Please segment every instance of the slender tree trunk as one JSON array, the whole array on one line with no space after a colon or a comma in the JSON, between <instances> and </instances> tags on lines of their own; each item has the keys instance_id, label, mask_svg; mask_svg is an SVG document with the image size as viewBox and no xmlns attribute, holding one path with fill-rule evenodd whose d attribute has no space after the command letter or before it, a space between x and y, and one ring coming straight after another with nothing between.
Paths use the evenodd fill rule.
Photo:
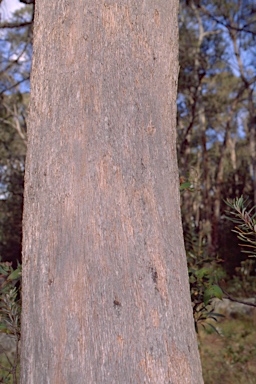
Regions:
<instances>
[{"instance_id":1,"label":"slender tree trunk","mask_svg":"<svg viewBox=\"0 0 256 384\"><path fill-rule=\"evenodd\" d=\"M255 111L253 99L253 89L249 88L248 91L248 109L249 115L248 120L249 142L250 164L250 172L252 180L253 190L253 197L254 201L253 202L255 206L256 204L256 129L255 131L256 122Z\"/></svg>"},{"instance_id":2,"label":"slender tree trunk","mask_svg":"<svg viewBox=\"0 0 256 384\"><path fill-rule=\"evenodd\" d=\"M240 91L233 101L227 122L226 123L224 140L220 150L219 160L216 172L216 179L214 191L213 211L212 224L212 252L216 254L218 250L219 244L219 226L221 211L222 188L223 184L224 166L224 162L228 153L230 153L231 139L230 140L231 134L232 121L239 99Z\"/></svg>"},{"instance_id":3,"label":"slender tree trunk","mask_svg":"<svg viewBox=\"0 0 256 384\"><path fill-rule=\"evenodd\" d=\"M34 52L25 193L23 256L23 305L22 330L21 384L56 384L187 383L198 384L203 382L191 308L186 262L182 234L179 203L178 173L176 157L176 99L178 68L178 31L177 22L178 0L123 1L82 0L70 2L65 0L36 0Z\"/></svg>"}]
</instances>

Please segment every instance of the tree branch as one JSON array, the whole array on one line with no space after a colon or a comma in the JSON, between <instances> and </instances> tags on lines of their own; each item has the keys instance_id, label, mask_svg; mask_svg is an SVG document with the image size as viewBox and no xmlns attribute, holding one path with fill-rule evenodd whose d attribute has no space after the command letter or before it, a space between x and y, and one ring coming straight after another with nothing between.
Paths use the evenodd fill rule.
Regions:
<instances>
[{"instance_id":1,"label":"tree branch","mask_svg":"<svg viewBox=\"0 0 256 384\"><path fill-rule=\"evenodd\" d=\"M212 14L211 13L207 8L198 3L197 6L198 8L202 10L204 14L208 15L212 20L230 30L236 31L239 32L244 32L249 33L255 36L256 36L256 32L246 28L248 25L249 24L242 26L244 27L238 27L234 26L229 23L226 24L226 23L220 20ZM253 24L252 22L251 24Z\"/></svg>"},{"instance_id":2,"label":"tree branch","mask_svg":"<svg viewBox=\"0 0 256 384\"><path fill-rule=\"evenodd\" d=\"M29 75L28 77L25 78L17 82L11 86L7 88L6 88L0 92L0 95L4 94L5 92L9 91L22 83L30 79Z\"/></svg>"},{"instance_id":3,"label":"tree branch","mask_svg":"<svg viewBox=\"0 0 256 384\"><path fill-rule=\"evenodd\" d=\"M35 0L18 0L22 3L27 4L35 4Z\"/></svg>"},{"instance_id":4,"label":"tree branch","mask_svg":"<svg viewBox=\"0 0 256 384\"><path fill-rule=\"evenodd\" d=\"M31 21L29 21L18 23L14 22L10 23L5 23L7 22L0 23L0 29L7 29L18 28L32 25L33 21L32 19Z\"/></svg>"},{"instance_id":5,"label":"tree branch","mask_svg":"<svg viewBox=\"0 0 256 384\"><path fill-rule=\"evenodd\" d=\"M256 304L254 303L252 303L240 300L233 297L221 287L220 287L223 292L225 295L226 296L222 298L225 298L233 302L235 302L249 306L255 307L256 309Z\"/></svg>"}]
</instances>

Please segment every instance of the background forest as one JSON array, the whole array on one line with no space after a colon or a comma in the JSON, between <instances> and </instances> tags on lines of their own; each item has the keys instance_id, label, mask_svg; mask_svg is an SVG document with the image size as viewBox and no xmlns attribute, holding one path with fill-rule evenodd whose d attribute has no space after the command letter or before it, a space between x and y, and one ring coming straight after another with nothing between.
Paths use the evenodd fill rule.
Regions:
<instances>
[{"instance_id":1,"label":"background forest","mask_svg":"<svg viewBox=\"0 0 256 384\"><path fill-rule=\"evenodd\" d=\"M180 73L177 106L177 149L180 173L181 193L181 206L195 320L197 325L217 316L207 305L213 296L220 297L253 298L256 294L255 260L242 252L234 228L234 223L227 218L229 210L234 210L234 204L227 205L224 201L233 201L243 196L248 199L246 204L256 205L256 99L255 95L256 75L256 6L254 0L213 0L209 1L181 0L179 17L180 37ZM1 263L11 273L21 261L23 188L26 148L26 122L29 97L29 85L33 39L34 0L19 0L24 5L6 20L4 5L0 3L1 20L0 25L0 157L0 254L2 262L12 262L12 266ZM226 316L221 330L216 322L215 327L219 334L213 333L206 326L206 333L199 332L199 338L205 383L240 383L244 379L248 383L255 382L256 349L255 336L256 313L243 311L236 319ZM246 218L254 223L253 211L249 214L240 198L237 208L241 210L237 223ZM251 233L255 245L255 226ZM206 299L205 290L210 297ZM251 251L255 256L255 247Z\"/></svg>"}]
</instances>

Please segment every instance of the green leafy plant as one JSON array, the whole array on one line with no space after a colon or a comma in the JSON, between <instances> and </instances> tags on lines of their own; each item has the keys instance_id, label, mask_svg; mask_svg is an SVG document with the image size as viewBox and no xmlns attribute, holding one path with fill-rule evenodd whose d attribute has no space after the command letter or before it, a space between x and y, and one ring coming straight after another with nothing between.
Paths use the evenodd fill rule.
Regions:
<instances>
[{"instance_id":1,"label":"green leafy plant","mask_svg":"<svg viewBox=\"0 0 256 384\"><path fill-rule=\"evenodd\" d=\"M216 259L207 255L207 241L205 236L192 224L185 232L185 245L187 257L189 276L190 290L195 326L197 333L199 324L204 327L207 325L218 333L211 320L216 322L219 317L223 317L224 316L214 311L213 302L214 298L222 299L223 293L221 289L218 285L218 281L223 275L223 271L218 267ZM192 181L186 180L183 176L180 179L180 191L181 193L185 191L194 192L195 190Z\"/></svg>"},{"instance_id":2,"label":"green leafy plant","mask_svg":"<svg viewBox=\"0 0 256 384\"><path fill-rule=\"evenodd\" d=\"M21 304L20 294L21 280L21 264L15 269L13 269L11 263L5 262L0 262L0 333L8 335L14 341L15 349L14 354L12 358L5 352L5 362L1 361L0 366L1 372L0 383L9 383L18 384L17 375L19 363L19 348L20 336Z\"/></svg>"},{"instance_id":3,"label":"green leafy plant","mask_svg":"<svg viewBox=\"0 0 256 384\"><path fill-rule=\"evenodd\" d=\"M222 299L223 293L221 289L218 285L218 281L223 277L223 271L218 265L216 259L207 257L207 245L205 240L191 228L185 239L188 265L190 289L196 332L201 324L204 328L206 325L212 328L216 332L218 332L212 323L217 321L219 317L223 317L224 316L214 311L213 302L214 298Z\"/></svg>"},{"instance_id":4,"label":"green leafy plant","mask_svg":"<svg viewBox=\"0 0 256 384\"><path fill-rule=\"evenodd\" d=\"M207 267L203 266L202 260L194 260L194 263L188 262L189 278L191 297L196 331L198 332L198 328L199 324L204 327L207 325L212 328L217 332L217 330L209 320L213 320L216 322L219 317L223 317L224 316L214 311L213 302L214 298L222 299L223 295L221 288L217 285L218 277L216 271L214 271L214 267L212 266Z\"/></svg>"},{"instance_id":5,"label":"green leafy plant","mask_svg":"<svg viewBox=\"0 0 256 384\"><path fill-rule=\"evenodd\" d=\"M194 191L194 187L192 182L188 180L188 182L184 177L180 177L180 192L182 192L187 191L192 192Z\"/></svg>"}]
</instances>

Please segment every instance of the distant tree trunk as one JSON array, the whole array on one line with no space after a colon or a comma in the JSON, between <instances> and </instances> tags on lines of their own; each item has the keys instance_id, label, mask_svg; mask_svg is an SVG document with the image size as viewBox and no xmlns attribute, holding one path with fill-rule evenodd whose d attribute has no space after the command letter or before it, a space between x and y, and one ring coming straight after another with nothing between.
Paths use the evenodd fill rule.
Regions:
<instances>
[{"instance_id":1,"label":"distant tree trunk","mask_svg":"<svg viewBox=\"0 0 256 384\"><path fill-rule=\"evenodd\" d=\"M21 384L70 384L187 383L198 384L203 382L192 314L180 215L178 177L176 154L176 98L178 70L178 29L177 22L178 0L84 1L36 0L34 51L25 192L23 255L23 294Z\"/></svg>"},{"instance_id":2,"label":"distant tree trunk","mask_svg":"<svg viewBox=\"0 0 256 384\"><path fill-rule=\"evenodd\" d=\"M249 87L248 92L248 110L249 114L248 119L249 143L250 163L250 167L249 167L252 180L253 190L253 204L256 205L256 129L255 131L256 122L255 109L253 99L253 89Z\"/></svg>"}]
</instances>

